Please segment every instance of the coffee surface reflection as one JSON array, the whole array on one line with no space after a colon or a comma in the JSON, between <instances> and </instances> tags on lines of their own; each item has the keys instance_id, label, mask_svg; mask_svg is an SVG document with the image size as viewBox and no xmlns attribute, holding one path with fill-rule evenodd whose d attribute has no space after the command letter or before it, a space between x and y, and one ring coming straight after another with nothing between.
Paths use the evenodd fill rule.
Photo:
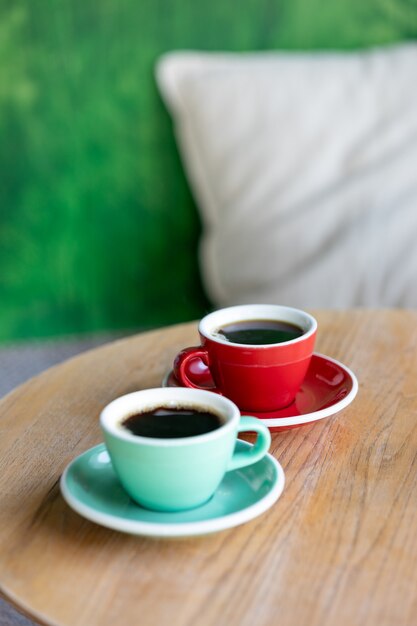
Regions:
<instances>
[{"instance_id":1,"label":"coffee surface reflection","mask_svg":"<svg viewBox=\"0 0 417 626\"><path fill-rule=\"evenodd\" d=\"M222 421L219 416L214 413L208 411L204 411L191 407L179 407L175 408L160 406L148 411L140 412L129 416L121 422L122 427L126 429L132 434L137 436L155 438L168 439L198 436L215 430L222 425Z\"/></svg>"},{"instance_id":2,"label":"coffee surface reflection","mask_svg":"<svg viewBox=\"0 0 417 626\"><path fill-rule=\"evenodd\" d=\"M304 331L298 326L288 322L276 320L267 320L261 319L259 320L244 320L225 325L220 328L213 334L224 339L229 342L248 345L267 345L281 343L293 340L303 335Z\"/></svg>"}]
</instances>

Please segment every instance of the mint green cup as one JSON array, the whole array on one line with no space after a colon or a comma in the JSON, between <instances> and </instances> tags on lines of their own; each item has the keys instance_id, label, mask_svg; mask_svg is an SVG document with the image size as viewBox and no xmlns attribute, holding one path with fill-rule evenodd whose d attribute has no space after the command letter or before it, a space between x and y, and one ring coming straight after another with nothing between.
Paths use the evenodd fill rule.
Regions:
<instances>
[{"instance_id":1,"label":"mint green cup","mask_svg":"<svg viewBox=\"0 0 417 626\"><path fill-rule=\"evenodd\" d=\"M123 488L136 503L147 508L160 511L179 511L193 508L203 504L212 496L221 482L225 473L257 462L267 453L271 439L269 430L256 418L247 416L241 417L238 407L228 399L208 391L185 388L156 388L131 393L118 398L105 407L100 416L100 423L113 467ZM169 439L154 438L134 435L121 425L123 420L134 414L164 406L168 408L193 408L201 411L207 410L217 415L221 424L217 429L201 435ZM239 452L234 451L238 432L257 432L257 439L252 448Z\"/></svg>"}]
</instances>

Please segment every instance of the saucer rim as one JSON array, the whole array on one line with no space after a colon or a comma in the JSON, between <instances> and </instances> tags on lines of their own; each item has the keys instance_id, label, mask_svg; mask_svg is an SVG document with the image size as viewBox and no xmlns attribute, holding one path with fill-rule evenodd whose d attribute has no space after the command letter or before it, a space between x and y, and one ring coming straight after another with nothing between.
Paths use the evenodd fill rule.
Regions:
<instances>
[{"instance_id":1,"label":"saucer rim","mask_svg":"<svg viewBox=\"0 0 417 626\"><path fill-rule=\"evenodd\" d=\"M282 466L271 454L267 453L259 462L266 460L273 465L275 472L274 482L268 493L252 504L237 511L210 519L178 523L150 522L134 520L126 520L117 515L98 511L93 507L80 502L73 494L68 486L68 475L76 464L80 461L82 457L95 451L96 454L106 450L106 444L102 443L88 449L73 459L66 467L60 479L60 488L63 498L70 507L84 518L110 529L136 535L164 538L170 538L205 535L228 529L245 523L259 516L267 510L278 500L282 493L285 485L285 476ZM238 439L239 445L252 448L252 444ZM230 473L241 473L245 468L234 470ZM131 501L134 506L141 507ZM159 515L164 516L163 511Z\"/></svg>"},{"instance_id":2,"label":"saucer rim","mask_svg":"<svg viewBox=\"0 0 417 626\"><path fill-rule=\"evenodd\" d=\"M358 379L351 369L339 361L322 353L314 352L313 356L329 361L336 365L346 373L351 380L352 387L348 394L343 398L337 402L327 407L312 412L290 417L280 417L262 418L262 412L253 412L255 417L261 421L265 425L269 427L279 427L296 426L306 424L317 421L335 414L341 411L351 403L357 395L359 387ZM167 386L168 380L172 372L171 368L164 377L162 383L163 386ZM250 411L241 410L241 416L251 415Z\"/></svg>"}]
</instances>

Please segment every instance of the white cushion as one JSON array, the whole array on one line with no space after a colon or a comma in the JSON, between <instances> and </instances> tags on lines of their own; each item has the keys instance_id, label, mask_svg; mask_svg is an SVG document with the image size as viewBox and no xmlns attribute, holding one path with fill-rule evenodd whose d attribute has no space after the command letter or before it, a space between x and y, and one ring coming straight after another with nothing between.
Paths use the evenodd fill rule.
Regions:
<instances>
[{"instance_id":1,"label":"white cushion","mask_svg":"<svg viewBox=\"0 0 417 626\"><path fill-rule=\"evenodd\" d=\"M166 103L173 116L182 158L202 217L204 230L201 245L201 270L208 293L217 306L251 302L280 303L302 307L383 306L417 306L417 46L413 44L353 53L277 53L226 54L179 52L163 56L157 67L157 80Z\"/></svg>"}]
</instances>

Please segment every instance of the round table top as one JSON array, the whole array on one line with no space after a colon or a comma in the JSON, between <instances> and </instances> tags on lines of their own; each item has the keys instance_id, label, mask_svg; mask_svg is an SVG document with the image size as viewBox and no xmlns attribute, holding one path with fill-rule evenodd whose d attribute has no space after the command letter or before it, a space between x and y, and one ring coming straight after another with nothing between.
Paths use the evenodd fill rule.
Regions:
<instances>
[{"instance_id":1,"label":"round table top","mask_svg":"<svg viewBox=\"0 0 417 626\"><path fill-rule=\"evenodd\" d=\"M270 452L279 460L287 475L284 493L272 508L247 524L208 536L174 540L148 538L120 533L94 524L75 513L63 500L58 484L63 470L73 458L102 440L97 418L102 407L120 394L159 385L180 348L199 343L195 322L133 336L83 354L40 374L5 397L0 404L0 590L4 596L35 619L46 624L102 626L118 624L188 624L269 625L277 622L286 625L412 624L415 618L417 549L415 540L417 500L416 468L417 432L417 311L316 311L319 326L317 350L346 364L359 378L360 390L354 402L337 415L289 431L274 433Z\"/></svg>"}]
</instances>

